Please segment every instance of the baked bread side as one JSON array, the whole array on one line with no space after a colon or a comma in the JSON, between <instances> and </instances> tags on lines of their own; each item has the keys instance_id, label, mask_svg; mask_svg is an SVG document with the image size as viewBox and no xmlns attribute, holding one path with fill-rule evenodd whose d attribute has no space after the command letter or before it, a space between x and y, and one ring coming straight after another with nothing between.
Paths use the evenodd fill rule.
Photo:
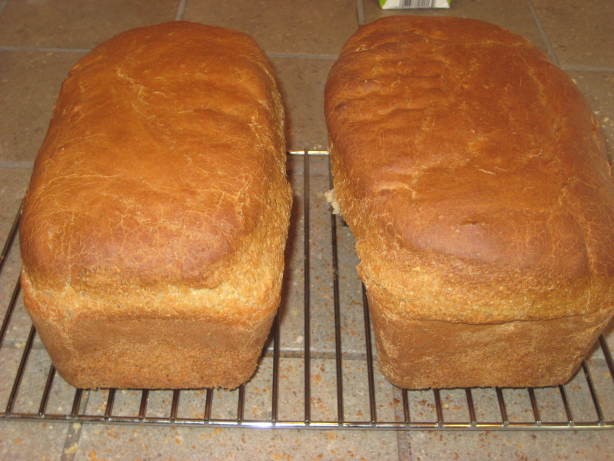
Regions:
<instances>
[{"instance_id":1,"label":"baked bread side","mask_svg":"<svg viewBox=\"0 0 614 461\"><path fill-rule=\"evenodd\" d=\"M38 156L25 203L20 232L26 306L60 374L77 387L145 387L149 388L236 387L252 375L279 303L291 194L285 175L284 113L271 65L254 41L242 33L186 22L175 22L131 30L103 43L77 63L62 86L48 133Z\"/></svg>"},{"instance_id":2,"label":"baked bread side","mask_svg":"<svg viewBox=\"0 0 614 461\"><path fill-rule=\"evenodd\" d=\"M474 20L402 16L383 19L362 27L346 44L330 73L326 89L326 110L336 196L344 216L356 237L360 274L366 286L376 328L380 360L387 377L402 387L517 386L557 384L568 380L614 311L614 187L601 133L591 111L570 78L527 41L496 26Z\"/></svg>"}]
</instances>

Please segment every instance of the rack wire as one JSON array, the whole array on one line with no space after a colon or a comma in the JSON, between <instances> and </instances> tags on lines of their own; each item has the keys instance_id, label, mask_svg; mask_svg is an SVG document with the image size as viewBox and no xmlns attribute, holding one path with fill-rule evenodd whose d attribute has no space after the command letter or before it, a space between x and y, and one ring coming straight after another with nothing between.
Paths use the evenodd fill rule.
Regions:
<instances>
[{"instance_id":1,"label":"rack wire","mask_svg":"<svg viewBox=\"0 0 614 461\"><path fill-rule=\"evenodd\" d=\"M141 424L265 428L322 428L410 430L594 430L614 428L614 368L607 339L602 335L570 384L549 388L503 389L470 389L411 391L398 389L387 383L377 369L367 299L352 265L351 236L341 220L328 209L322 193L331 186L326 151L298 151L290 152L289 161L298 203L293 221L290 266L294 281L284 291L285 300L276 319L258 371L250 382L233 391L215 389L195 390L85 390L72 388L57 374L24 310L20 297L18 235L19 211L14 220L0 254L0 286L13 288L2 290L3 319L0 329L0 403L3 407L0 420L66 421L86 423ZM302 286L302 302L292 301L292 290L298 292ZM328 328L333 332L328 336L321 333Z\"/></svg>"}]
</instances>

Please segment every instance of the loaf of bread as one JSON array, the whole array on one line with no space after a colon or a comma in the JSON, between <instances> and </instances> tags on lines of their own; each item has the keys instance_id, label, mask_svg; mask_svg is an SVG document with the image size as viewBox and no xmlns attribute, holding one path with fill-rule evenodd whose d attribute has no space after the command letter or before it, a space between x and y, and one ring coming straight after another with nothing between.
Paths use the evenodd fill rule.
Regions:
<instances>
[{"instance_id":1,"label":"loaf of bread","mask_svg":"<svg viewBox=\"0 0 614 461\"><path fill-rule=\"evenodd\" d=\"M383 19L361 28L346 44L330 73L326 89L326 115L329 131L335 192L343 214L355 236L360 263L359 272L368 292L381 369L393 384L406 388L486 386L543 386L563 383L570 379L614 312L614 188L603 139L592 113L571 79L524 39L491 24L466 19L403 16Z\"/></svg>"},{"instance_id":2,"label":"loaf of bread","mask_svg":"<svg viewBox=\"0 0 614 461\"><path fill-rule=\"evenodd\" d=\"M252 376L278 307L292 194L285 175L284 113L272 68L263 52L250 37L238 32L186 22L175 22L127 31L98 46L77 63L64 82L45 141L36 161L21 221L22 279L26 306L59 374L76 387L169 388L237 387Z\"/></svg>"}]
</instances>

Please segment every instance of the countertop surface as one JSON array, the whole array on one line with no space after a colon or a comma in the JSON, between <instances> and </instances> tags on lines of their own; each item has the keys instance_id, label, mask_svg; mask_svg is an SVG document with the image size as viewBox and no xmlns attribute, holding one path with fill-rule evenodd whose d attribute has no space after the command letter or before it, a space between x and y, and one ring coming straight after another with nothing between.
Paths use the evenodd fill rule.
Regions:
<instances>
[{"instance_id":1,"label":"countertop surface","mask_svg":"<svg viewBox=\"0 0 614 461\"><path fill-rule=\"evenodd\" d=\"M0 0L0 244L6 239L26 188L34 159L45 134L60 85L71 66L93 46L119 32L134 27L180 19L238 29L251 34L266 51L274 65L284 94L289 123L289 150L325 150L327 137L323 114L323 91L327 74L345 40L362 24L390 14L408 14L408 11L382 11L375 0L237 0L228 2L207 0ZM0 420L0 459L124 460L247 459L507 460L614 459L614 431L441 431L309 430L264 430L229 428L128 425L89 423ZM283 383L301 382L304 363L299 359L303 341L305 204L310 211L310 242L312 331L312 408L324 419L334 418L335 397L317 389L334 388L335 370L331 270L331 221L324 195L329 181L325 156L310 160L309 190L303 190L305 174L301 157L292 157L288 169L296 191L295 218L290 238L288 279L282 309L280 412L303 407L302 385L285 388ZM412 10L412 14L450 15L487 20L529 38L573 78L600 120L612 156L614 141L614 0L455 0L450 10ZM5 406L29 327L20 298L0 350L0 405ZM349 231L339 224L337 238L341 306L361 305L360 286L353 269L356 263ZM364 337L356 317L361 314L343 313L344 380L364 372ZM17 404L27 410L32 395L39 395L49 368L49 358L35 338ZM262 417L262 403L258 396L267 394L272 353L266 354L254 382L247 387L246 416ZM597 354L588 361L593 378L603 386L600 397L603 409L614 417L614 386L602 354ZM0 313L6 311L20 265L15 243L0 274ZM400 392L386 384L376 370L379 414L399 412ZM66 412L74 391L56 375L49 403L56 411ZM364 417L365 389L346 386L347 411L354 418ZM183 397L184 411L199 413L204 391L191 391ZM115 411L135 411L127 407L138 401L135 391L117 392ZM90 392L83 404L93 412L104 411L106 394ZM149 411L169 406L171 391L150 396ZM442 395L445 410L452 414L458 403L453 393ZM508 401L510 414L525 412L512 393ZM237 406L230 393L215 401ZM416 415L433 403L416 401ZM613 351L613 333L607 339Z\"/></svg>"}]
</instances>

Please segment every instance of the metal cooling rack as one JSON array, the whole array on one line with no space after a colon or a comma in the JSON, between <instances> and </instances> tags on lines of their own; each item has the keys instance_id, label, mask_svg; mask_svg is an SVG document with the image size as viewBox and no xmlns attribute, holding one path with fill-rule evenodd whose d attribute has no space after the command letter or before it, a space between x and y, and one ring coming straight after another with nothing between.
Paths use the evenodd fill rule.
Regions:
<instances>
[{"instance_id":1,"label":"metal cooling rack","mask_svg":"<svg viewBox=\"0 0 614 461\"><path fill-rule=\"evenodd\" d=\"M290 160L304 173L294 178L296 189L302 189L302 210L293 230L303 242L300 260L304 294L302 306L293 306L302 318L302 333L299 349L285 350L280 344L284 322L276 319L259 371L250 382L233 391L208 389L200 391L171 390L167 391L137 390L84 390L72 388L57 374L24 311L20 299L18 243L16 237L19 219L18 212L2 250L0 264L0 278L5 286L13 286L1 301L4 315L0 329L0 403L4 409L0 416L2 420L45 420L81 422L269 428L350 428L412 430L484 429L491 430L614 429L614 374L611 354L605 338L600 337L591 357L585 361L575 379L565 386L535 389L472 389L413 391L400 390L387 383L380 374L375 363L367 300L364 292L355 294L363 306L351 308L360 321L362 352L344 350L344 315L351 307L343 304L340 289L342 277L355 277L354 269L339 263L339 233L349 234L342 222L322 205L312 206L314 199L320 200L322 190L315 194L312 182L314 165L328 162L324 151L291 152ZM334 350L318 352L312 297L315 266L328 274L332 294L328 308L334 321ZM313 218L330 223L329 244L329 267L325 268L314 262L311 245L314 239L311 233ZM319 181L330 184L330 174L326 171L324 180L320 171Z\"/></svg>"}]
</instances>

